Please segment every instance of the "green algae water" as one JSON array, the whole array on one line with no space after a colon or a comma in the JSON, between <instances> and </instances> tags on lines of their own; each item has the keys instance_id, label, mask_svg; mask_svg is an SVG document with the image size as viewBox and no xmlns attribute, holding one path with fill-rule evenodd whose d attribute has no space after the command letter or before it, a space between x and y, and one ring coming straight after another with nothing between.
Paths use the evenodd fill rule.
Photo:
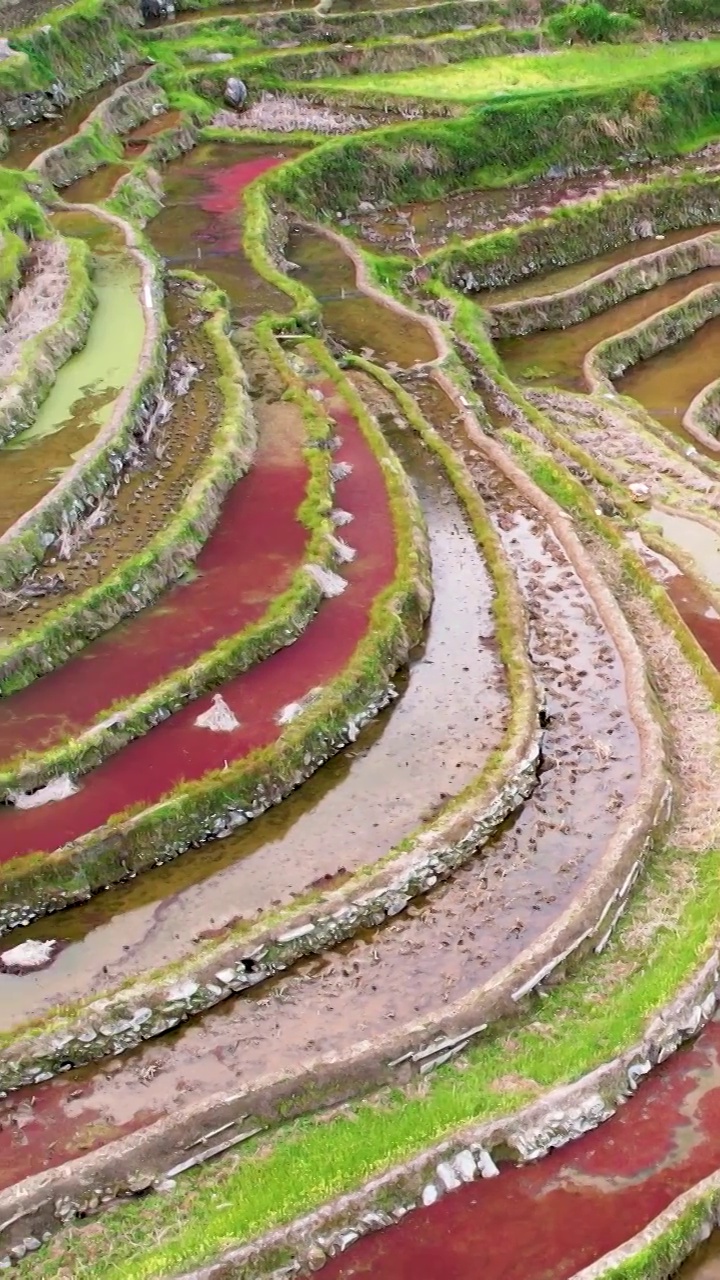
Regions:
<instances>
[{"instance_id":1,"label":"green algae water","mask_svg":"<svg viewBox=\"0 0 720 1280\"><path fill-rule=\"evenodd\" d=\"M119 395L130 379L139 359L145 328L144 316L140 300L141 270L126 247L120 228L84 213L64 213L54 218L57 231L86 240L92 250L94 263L94 284L97 300L85 346L62 367L33 424L0 449L0 534L45 496L109 420Z\"/></svg>"}]
</instances>

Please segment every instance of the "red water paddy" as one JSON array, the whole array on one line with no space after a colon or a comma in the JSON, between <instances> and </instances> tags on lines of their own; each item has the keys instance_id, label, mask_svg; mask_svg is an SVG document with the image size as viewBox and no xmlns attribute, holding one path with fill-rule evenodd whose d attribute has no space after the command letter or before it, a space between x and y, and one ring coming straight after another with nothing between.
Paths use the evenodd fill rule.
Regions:
<instances>
[{"instance_id":1,"label":"red water paddy","mask_svg":"<svg viewBox=\"0 0 720 1280\"><path fill-rule=\"evenodd\" d=\"M326 1280L346 1280L370 1276L382 1280L496 1280L565 1280L642 1229L675 1198L720 1166L720 1025L713 1021L691 1046L678 1052L657 1069L618 1113L594 1132L528 1166L503 1168L500 1177L463 1186L430 1208L417 1209L392 1228L365 1238L322 1270Z\"/></svg>"},{"instance_id":2,"label":"red water paddy","mask_svg":"<svg viewBox=\"0 0 720 1280\"><path fill-rule=\"evenodd\" d=\"M394 578L396 560L393 522L381 466L368 446L359 425L329 382L316 384L326 398L325 408L343 442L335 457L352 465L352 474L340 483L341 505L354 515L350 540L358 555L344 572L349 588L341 595L325 602L301 639L222 686L222 694L241 724L233 731L219 733L197 727L194 720L212 704L208 695L188 705L85 777L74 797L32 810L3 809L0 813L0 862L31 852L54 850L103 824L110 817L130 805L150 805L184 781L195 780L275 741L281 732L275 720L284 705L302 698L314 687L326 684L344 668L366 630L373 600ZM254 571L256 537L262 547L275 547L275 507L273 487L260 483L252 521L244 527L249 539L229 536L225 544L227 577L206 597L206 634L198 636L201 648L212 642L212 617L224 611L226 592L232 594L236 574L251 595L250 581L267 604L264 580ZM66 702L56 702L56 717L73 715L75 700L88 697L83 683L93 683L100 706L119 694L123 682L137 689L137 667L145 668L141 687L148 686L145 642L134 635L131 644L116 647L101 676L90 658L72 677L67 667L57 674L64 683ZM150 638L172 650L172 668L183 663L184 631L183 620L164 607L153 612L161 635ZM33 684L17 698L37 698L36 715L42 719L46 707ZM278 550L278 556L285 572L288 558ZM242 495L247 479L236 490Z\"/></svg>"},{"instance_id":3,"label":"red water paddy","mask_svg":"<svg viewBox=\"0 0 720 1280\"><path fill-rule=\"evenodd\" d=\"M269 422L262 432L254 464L248 474L233 487L224 504L220 520L195 562L192 580L165 593L158 602L97 639L65 665L0 702L0 756L6 758L24 751L43 749L96 723L114 701L138 696L178 668L192 664L205 651L260 618L275 595L287 588L303 557L308 535L296 516L309 480L301 433L278 420Z\"/></svg>"}]
</instances>

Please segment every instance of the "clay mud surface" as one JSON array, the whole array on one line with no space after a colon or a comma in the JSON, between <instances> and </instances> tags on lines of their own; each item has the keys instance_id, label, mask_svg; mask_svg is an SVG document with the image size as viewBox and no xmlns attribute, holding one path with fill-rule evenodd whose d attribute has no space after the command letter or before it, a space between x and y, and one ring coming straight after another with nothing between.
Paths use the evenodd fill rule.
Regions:
<instances>
[{"instance_id":1,"label":"clay mud surface","mask_svg":"<svg viewBox=\"0 0 720 1280\"><path fill-rule=\"evenodd\" d=\"M50 969L20 977L0 976L0 1026L5 1027L58 1003L184 956L200 937L221 935L224 926L238 917L248 919L308 889L337 886L356 868L374 861L466 787L500 743L507 713L505 681L493 636L491 581L447 478L410 430L395 426L389 437L419 495L428 526L434 583L433 611L424 644L414 654L408 676L398 680L399 699L351 745L280 805L220 842L215 840L86 903L38 922L3 939L3 950L30 938L54 938L62 947ZM342 530L346 542L353 543L354 521ZM361 388L368 399L375 384L366 379Z\"/></svg>"}]
</instances>

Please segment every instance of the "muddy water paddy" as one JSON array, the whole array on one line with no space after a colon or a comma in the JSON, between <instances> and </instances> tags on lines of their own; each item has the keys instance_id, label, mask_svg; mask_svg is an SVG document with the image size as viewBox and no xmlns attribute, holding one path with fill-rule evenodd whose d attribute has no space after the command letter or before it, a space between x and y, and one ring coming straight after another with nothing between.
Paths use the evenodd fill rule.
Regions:
<instances>
[{"instance_id":1,"label":"muddy water paddy","mask_svg":"<svg viewBox=\"0 0 720 1280\"><path fill-rule=\"evenodd\" d=\"M113 1063L65 1075L46 1084L18 1092L0 1106L9 1123L0 1134L0 1164L3 1182L54 1164L79 1151L98 1146L216 1090L237 1090L255 1084L268 1071L291 1074L324 1054L350 1052L359 1041L381 1036L408 1023L441 1016L446 1001L466 997L542 932L572 898L602 852L636 786L638 758L636 736L625 707L622 669L586 595L555 542L528 512L504 509L498 518L532 612L532 655L549 696L550 721L546 743L547 766L531 804L485 851L424 903L331 953L303 962L280 978L225 1003L178 1032L145 1045ZM31 1120L17 1137L11 1119L12 1113L26 1114L30 1095L34 1098ZM47 1136L51 1129L55 1148L48 1149Z\"/></svg>"},{"instance_id":2,"label":"muddy water paddy","mask_svg":"<svg viewBox=\"0 0 720 1280\"><path fill-rule=\"evenodd\" d=\"M285 706L305 699L312 689L323 686L343 670L366 631L373 601L393 581L396 565L394 531L382 466L369 448L359 426L330 382L318 381L313 385L325 401L325 409L342 442L335 457L353 470L339 484L342 506L354 516L351 540L357 557L342 569L349 588L326 602L298 640L220 686L223 696L239 724L227 732L215 733L195 721L210 708L212 700L206 696L180 709L85 777L77 793L59 803L28 810L0 809L1 861L34 851L55 849L97 828L129 805L150 806L175 787L221 769L276 741L281 732L279 716ZM235 583L243 572L254 588L250 603L260 615L279 592L267 589L262 569L248 550L252 540L273 549L273 522L266 515L274 507L270 485L257 487L255 493L262 505L248 529L248 541L235 539L225 553L225 591L206 602L227 629L227 618L216 602L235 595ZM114 677L109 673L104 695L124 677L136 681L148 654L132 645ZM178 647L185 638L176 634L177 621L159 606L153 638L169 630L174 637L170 652L178 665ZM38 682L16 696L31 696ZM208 646L207 632L198 638L203 649ZM74 713L71 686L67 716ZM244 546L245 555L238 561L237 545ZM250 477L234 488L239 494ZM97 693L97 672L90 673ZM189 618L197 628L196 614L190 612ZM288 565L279 557L281 574Z\"/></svg>"},{"instance_id":3,"label":"muddy water paddy","mask_svg":"<svg viewBox=\"0 0 720 1280\"><path fill-rule=\"evenodd\" d=\"M283 146L211 143L202 145L189 154L169 163L163 172L164 207L146 229L155 248L172 268L188 268L208 275L230 296L236 321L244 321L267 310L286 313L291 305L289 297L259 276L246 257L242 247L243 225L243 191L256 177L301 153L296 149Z\"/></svg>"},{"instance_id":4,"label":"muddy water paddy","mask_svg":"<svg viewBox=\"0 0 720 1280\"><path fill-rule=\"evenodd\" d=\"M654 579L662 585L683 620L714 666L720 671L720 614L695 581L686 575L672 560L647 546L637 532L629 531L628 540L638 553ZM694 522L687 521L693 525L699 539L708 532ZM659 517L664 513L653 513L653 523L660 523ZM716 540L710 534L710 542L715 541L715 555L720 558ZM720 578L715 580L720 584Z\"/></svg>"},{"instance_id":5,"label":"muddy water paddy","mask_svg":"<svg viewBox=\"0 0 720 1280\"><path fill-rule=\"evenodd\" d=\"M716 1229L712 1234L685 1262L678 1272L674 1275L674 1280L720 1280L720 1232Z\"/></svg>"},{"instance_id":6,"label":"muddy water paddy","mask_svg":"<svg viewBox=\"0 0 720 1280\"><path fill-rule=\"evenodd\" d=\"M687 242L719 229L720 224L713 223L669 232L663 235L640 238L624 244L603 254L558 268L550 272L531 276L518 283L490 290L480 291L472 295L474 300L490 307L502 303L524 300L536 297L544 297L576 287L596 277L613 267L631 262L669 247Z\"/></svg>"},{"instance_id":7,"label":"muddy water paddy","mask_svg":"<svg viewBox=\"0 0 720 1280\"><path fill-rule=\"evenodd\" d=\"M3 950L30 937L57 938L64 948L51 968L23 978L0 977L1 1026L57 1002L184 956L193 940L218 933L235 917L248 919L307 890L332 887L359 867L374 862L466 786L500 742L507 710L503 673L493 644L492 590L488 574L445 475L412 435L395 427L391 440L420 496L429 530L435 596L432 616L424 645L414 653L408 677L399 683L400 700L343 752L277 808L222 841L214 841L80 907L42 921L3 940ZM353 523L344 530L346 540L353 543Z\"/></svg>"},{"instance_id":8,"label":"muddy water paddy","mask_svg":"<svg viewBox=\"0 0 720 1280\"><path fill-rule=\"evenodd\" d=\"M437 358L435 344L424 326L405 313L399 314L359 290L357 286L355 265L338 244L318 231L304 228L292 228L285 254L288 260L300 268L294 275L312 291L322 307L324 323L330 333L356 352L370 354L382 363L395 364L403 368Z\"/></svg>"},{"instance_id":9,"label":"muddy water paddy","mask_svg":"<svg viewBox=\"0 0 720 1280\"><path fill-rule=\"evenodd\" d=\"M168 366L179 371L188 360L199 370L185 395L176 399L168 418L155 430L147 446L139 436L129 461L100 505L103 524L82 536L61 556L58 542L53 543L41 565L16 590L15 597L0 609L0 624L4 638L10 638L63 604L69 593L83 591L100 583L127 558L145 549L151 537L166 525L194 481L219 421L222 403L216 387L219 374L212 349L196 323L197 307L178 285L166 281L166 312L170 329ZM47 583L47 595L38 594Z\"/></svg>"},{"instance_id":10,"label":"muddy water paddy","mask_svg":"<svg viewBox=\"0 0 720 1280\"><path fill-rule=\"evenodd\" d=\"M85 346L62 367L32 426L21 432L0 450L0 533L4 533L54 487L62 473L68 469L111 417L116 400L131 378L138 361L146 329L140 298L140 268L126 247L121 230L87 214L57 214L53 221L58 232L87 240L94 256L94 284L97 300Z\"/></svg>"},{"instance_id":11,"label":"muddy water paddy","mask_svg":"<svg viewBox=\"0 0 720 1280\"><path fill-rule=\"evenodd\" d=\"M656 420L676 434L683 434L683 419L693 399L710 383L720 377L720 317L706 322L693 334L648 359L640 361L629 369L615 384L620 393L631 397L643 405Z\"/></svg>"},{"instance_id":12,"label":"muddy water paddy","mask_svg":"<svg viewBox=\"0 0 720 1280\"><path fill-rule=\"evenodd\" d=\"M587 320L563 329L544 330L521 337L497 340L496 348L510 376L515 380L550 385L577 391L587 391L583 370L583 362L588 353L601 342L636 325L681 300L702 286L720 283L720 267L708 267L675 279L657 288L641 293ZM645 375L644 394L648 395L649 366L662 358L667 362L677 362L679 390L670 401L671 409L667 425L672 424L676 431L684 411L695 393L688 395L686 389L695 386L699 373L705 374L697 390L720 374L720 355L709 356L709 349L705 351L704 362L698 369L694 349L686 357L684 349L713 325L712 320L689 339L634 367L617 384L620 392L640 398L627 385L633 377L639 382L641 368ZM682 413L675 408L682 404Z\"/></svg>"}]
</instances>

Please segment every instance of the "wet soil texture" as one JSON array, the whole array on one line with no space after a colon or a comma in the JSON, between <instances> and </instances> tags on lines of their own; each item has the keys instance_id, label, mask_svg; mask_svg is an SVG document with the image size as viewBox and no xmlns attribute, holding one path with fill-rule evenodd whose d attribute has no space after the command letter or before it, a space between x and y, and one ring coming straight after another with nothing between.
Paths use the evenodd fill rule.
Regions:
<instances>
[{"instance_id":1,"label":"wet soil texture","mask_svg":"<svg viewBox=\"0 0 720 1280\"><path fill-rule=\"evenodd\" d=\"M720 1025L713 1021L693 1044L677 1052L642 1083L637 1094L596 1130L535 1163L520 1167L505 1167L496 1179L469 1184L439 1201L437 1205L410 1213L397 1227L366 1238L323 1268L329 1280L348 1280L368 1276L408 1280L478 1280L478 1258L482 1258L482 1280L564 1280L631 1237L665 1209L672 1200L717 1169L720 1162Z\"/></svg>"},{"instance_id":2,"label":"wet soil texture","mask_svg":"<svg viewBox=\"0 0 720 1280\"><path fill-rule=\"evenodd\" d=\"M195 720L212 706L208 695L190 703L81 780L80 790L69 799L31 810L0 810L1 861L7 861L26 852L53 850L102 825L111 816L131 805L151 805L180 783L198 779L274 742L281 731L276 719L283 708L336 676L347 664L366 629L373 600L392 580L395 570L394 530L381 466L371 452L358 425L328 382L317 386L326 398L326 409L343 442L335 457L354 468L340 486L343 504L355 517L352 536L357 558L344 569L349 589L327 602L299 640L220 687L239 724L237 728L221 733L196 725ZM218 601L237 592L237 583L246 575L245 615L257 618L278 593L277 582L268 593L262 562L249 552L255 545L260 555L269 548L271 565L287 576L287 559L279 554L272 523L266 515L274 506L272 481L280 482L279 501L286 481L276 453L272 473L257 479L253 494L258 500L244 543L236 528L225 549L226 586L206 600L208 625L218 613ZM178 619L163 606L155 614L167 645L175 645L174 665L178 665ZM134 633L132 648L125 653L128 675L137 680L140 653L146 668L148 656ZM250 476L233 490L240 496ZM244 546L245 555L238 560L237 545ZM21 698L35 689L37 682L17 697ZM276 448L284 449L284 439L276 439ZM288 479L297 473L291 462ZM209 543L217 555L216 537ZM203 582L201 565L197 583Z\"/></svg>"},{"instance_id":3,"label":"wet soil texture","mask_svg":"<svg viewBox=\"0 0 720 1280\"><path fill-rule=\"evenodd\" d=\"M411 257L445 247L451 234L466 239L545 218L561 207L597 198L611 191L627 191L643 181L686 171L696 174L700 171L713 172L720 163L715 144L683 159L670 166L644 164L591 170L572 176L563 173L522 184L472 189L435 200L394 206L390 209L377 208L375 212L343 219L339 225L347 227L374 252L399 253ZM505 292L499 289L499 300L511 297L533 296L532 279ZM698 231L680 232L680 238L688 238ZM665 242L673 243L669 233Z\"/></svg>"},{"instance_id":4,"label":"wet soil texture","mask_svg":"<svg viewBox=\"0 0 720 1280\"><path fill-rule=\"evenodd\" d=\"M137 366L145 331L144 317L139 297L140 277L138 265L125 246L120 230L86 214L58 216L56 225L62 233L88 239L95 259L94 284L97 301L85 346L64 364L32 424L0 449L0 533L4 533L54 487L61 475L72 465L110 419L115 403Z\"/></svg>"},{"instance_id":5,"label":"wet soil texture","mask_svg":"<svg viewBox=\"0 0 720 1280\"><path fill-rule=\"evenodd\" d=\"M548 698L549 723L545 745L547 766L531 801L486 850L425 903L333 952L301 963L282 977L222 1005L176 1033L145 1045L111 1064L70 1073L31 1090L20 1090L4 1104L8 1127L0 1136L0 1169L9 1182L146 1124L214 1090L237 1091L257 1084L268 1071L289 1075L325 1056L350 1053L360 1040L378 1040L406 1024L441 1018L445 1004L471 994L543 931L571 901L602 853L637 785L639 744L626 706L622 667L586 593L553 536L508 491L498 493L493 473L488 475L486 497L526 597L532 624L531 653ZM26 1115L31 1095L35 1101L21 1139L12 1128L17 1107ZM46 1140L51 1128L55 1146L49 1151Z\"/></svg>"},{"instance_id":6,"label":"wet soil texture","mask_svg":"<svg viewBox=\"0 0 720 1280\"><path fill-rule=\"evenodd\" d=\"M242 250L243 223L242 202L243 192L253 180L284 161L300 154L297 150L279 144L274 147L245 144L233 145L217 143L199 146L189 155L171 162L163 171L164 208L148 226L148 233L154 246L172 268L188 268L208 275L229 295L236 320L241 323L268 310L287 312L291 305L288 295L271 285L256 273Z\"/></svg>"},{"instance_id":7,"label":"wet soil texture","mask_svg":"<svg viewBox=\"0 0 720 1280\"><path fill-rule=\"evenodd\" d=\"M0 607L0 615L3 638L8 639L63 605L71 592L83 591L102 582L125 558L143 551L154 534L164 527L192 485L219 422L222 403L217 387L219 372L212 348L197 323L197 305L177 288L166 284L166 314L171 327L169 361L171 369L181 361L189 361L199 370L186 395L176 399L166 421L155 430L147 446L139 437L131 457L101 504L102 524L85 537L78 535L76 548L66 547L61 557L59 543L54 541L41 564ZM43 582L48 583L48 594L39 595Z\"/></svg>"},{"instance_id":8,"label":"wet soil texture","mask_svg":"<svg viewBox=\"0 0 720 1280\"><path fill-rule=\"evenodd\" d=\"M212 841L78 907L41 920L3 940L4 950L31 937L57 938L63 948L49 969L22 977L0 976L0 1025L6 1027L46 1007L179 958L202 936L215 935L240 912L246 919L305 890L336 885L356 868L376 860L471 781L501 740L507 706L504 675L493 640L491 584L486 569L447 479L413 434L395 429L390 440L417 488L427 521L433 566L434 599L432 617L424 645L414 653L408 679L399 682L399 700L347 748L279 806L222 841ZM352 543L354 523L342 531Z\"/></svg>"}]
</instances>

